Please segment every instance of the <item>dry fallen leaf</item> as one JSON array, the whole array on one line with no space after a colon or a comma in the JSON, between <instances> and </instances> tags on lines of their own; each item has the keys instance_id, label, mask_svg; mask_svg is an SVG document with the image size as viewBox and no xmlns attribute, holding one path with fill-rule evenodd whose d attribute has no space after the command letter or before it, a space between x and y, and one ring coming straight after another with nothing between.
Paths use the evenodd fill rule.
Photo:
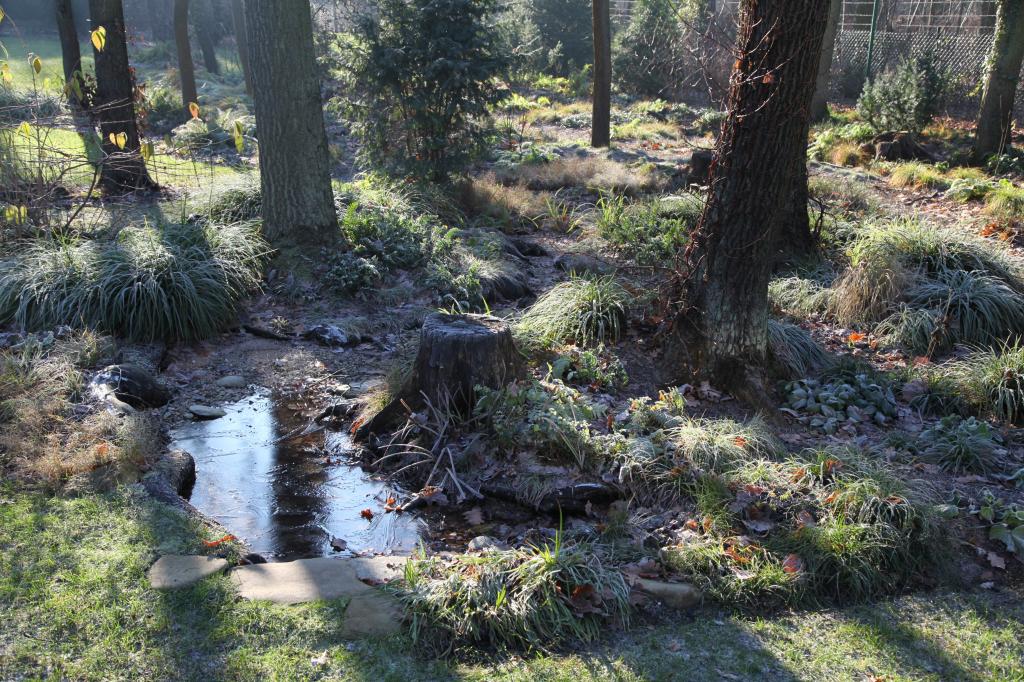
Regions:
<instances>
[{"instance_id":1,"label":"dry fallen leaf","mask_svg":"<svg viewBox=\"0 0 1024 682\"><path fill-rule=\"evenodd\" d=\"M1004 558L995 552L989 552L987 555L987 559L990 565L995 568L1002 569L1006 569L1006 563Z\"/></svg>"},{"instance_id":2,"label":"dry fallen leaf","mask_svg":"<svg viewBox=\"0 0 1024 682\"><path fill-rule=\"evenodd\" d=\"M215 540L209 541L204 541L204 545L209 548L216 547L223 543L232 541L236 539L235 536L229 534Z\"/></svg>"},{"instance_id":3,"label":"dry fallen leaf","mask_svg":"<svg viewBox=\"0 0 1024 682\"><path fill-rule=\"evenodd\" d=\"M788 574L797 574L803 571L804 567L803 561L797 554L788 554L784 560L782 566L784 572Z\"/></svg>"},{"instance_id":4,"label":"dry fallen leaf","mask_svg":"<svg viewBox=\"0 0 1024 682\"><path fill-rule=\"evenodd\" d=\"M367 508L361 511L360 514L361 517L367 520L372 520L374 516L372 510Z\"/></svg>"}]
</instances>

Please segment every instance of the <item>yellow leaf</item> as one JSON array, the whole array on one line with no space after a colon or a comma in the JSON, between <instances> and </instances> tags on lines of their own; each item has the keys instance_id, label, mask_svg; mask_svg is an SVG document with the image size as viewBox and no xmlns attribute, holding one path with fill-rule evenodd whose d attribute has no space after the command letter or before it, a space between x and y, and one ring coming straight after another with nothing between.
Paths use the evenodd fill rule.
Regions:
<instances>
[{"instance_id":1,"label":"yellow leaf","mask_svg":"<svg viewBox=\"0 0 1024 682\"><path fill-rule=\"evenodd\" d=\"M124 132L120 132L118 133L110 133L108 137L111 143L116 146L119 150L123 150L125 148L127 141L127 134Z\"/></svg>"},{"instance_id":2,"label":"yellow leaf","mask_svg":"<svg viewBox=\"0 0 1024 682\"><path fill-rule=\"evenodd\" d=\"M234 128L234 139L236 150L241 155L244 151L244 140L243 127L241 121L235 121Z\"/></svg>"},{"instance_id":3,"label":"yellow leaf","mask_svg":"<svg viewBox=\"0 0 1024 682\"><path fill-rule=\"evenodd\" d=\"M1 63L0 64L0 80L7 84L11 83L13 79L8 63L6 61Z\"/></svg>"},{"instance_id":4,"label":"yellow leaf","mask_svg":"<svg viewBox=\"0 0 1024 682\"><path fill-rule=\"evenodd\" d=\"M106 42L106 30L102 25L91 32L91 41L96 51L101 52L104 50Z\"/></svg>"},{"instance_id":5,"label":"yellow leaf","mask_svg":"<svg viewBox=\"0 0 1024 682\"><path fill-rule=\"evenodd\" d=\"M152 141L148 141L141 145L141 152L144 160L148 161L153 157L154 153L154 145Z\"/></svg>"},{"instance_id":6,"label":"yellow leaf","mask_svg":"<svg viewBox=\"0 0 1024 682\"><path fill-rule=\"evenodd\" d=\"M2 21L6 15L2 7L0 7L0 22L2 22Z\"/></svg>"},{"instance_id":7,"label":"yellow leaf","mask_svg":"<svg viewBox=\"0 0 1024 682\"><path fill-rule=\"evenodd\" d=\"M21 123L18 129L20 133L25 137L30 137L32 130L30 125L27 121Z\"/></svg>"},{"instance_id":8,"label":"yellow leaf","mask_svg":"<svg viewBox=\"0 0 1024 682\"><path fill-rule=\"evenodd\" d=\"M188 109L193 119L198 119L200 114L200 110L199 106L196 102L192 102L188 104Z\"/></svg>"},{"instance_id":9,"label":"yellow leaf","mask_svg":"<svg viewBox=\"0 0 1024 682\"><path fill-rule=\"evenodd\" d=\"M30 55L29 59L32 68L36 74L40 74L42 69L42 61L38 56L34 55Z\"/></svg>"}]
</instances>

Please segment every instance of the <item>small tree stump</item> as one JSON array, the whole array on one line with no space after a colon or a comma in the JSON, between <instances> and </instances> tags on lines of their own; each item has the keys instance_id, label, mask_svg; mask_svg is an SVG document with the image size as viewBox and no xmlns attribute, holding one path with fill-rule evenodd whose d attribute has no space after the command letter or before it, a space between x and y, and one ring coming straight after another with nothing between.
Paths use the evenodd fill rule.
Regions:
<instances>
[{"instance_id":1,"label":"small tree stump","mask_svg":"<svg viewBox=\"0 0 1024 682\"><path fill-rule=\"evenodd\" d=\"M419 349L409 379L397 397L375 416L360 426L356 433L356 438L364 438L372 434L381 433L394 424L404 411L403 400L407 405L422 404L424 398L436 407L445 407L466 416L471 413L475 403L475 386L500 388L523 375L523 363L515 346L509 326L499 318L483 315L456 315L435 312L427 317L422 327Z\"/></svg>"},{"instance_id":2,"label":"small tree stump","mask_svg":"<svg viewBox=\"0 0 1024 682\"><path fill-rule=\"evenodd\" d=\"M482 315L454 315L435 313L427 317L422 328L419 350L413 369L413 389L436 405L449 401L457 409L464 412L473 408L475 387L481 385L499 389L522 374L522 363L514 344L509 326L500 319Z\"/></svg>"}]
</instances>

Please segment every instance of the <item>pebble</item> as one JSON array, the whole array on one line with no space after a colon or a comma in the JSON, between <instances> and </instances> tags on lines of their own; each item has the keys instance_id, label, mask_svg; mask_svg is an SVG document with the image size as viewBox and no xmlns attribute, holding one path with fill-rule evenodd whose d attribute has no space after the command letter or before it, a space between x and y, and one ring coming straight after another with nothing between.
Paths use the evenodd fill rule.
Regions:
<instances>
[{"instance_id":1,"label":"pebble","mask_svg":"<svg viewBox=\"0 0 1024 682\"><path fill-rule=\"evenodd\" d=\"M194 416L200 419L214 419L222 417L227 414L224 409L217 407L212 407L197 404L189 406L189 412Z\"/></svg>"}]
</instances>

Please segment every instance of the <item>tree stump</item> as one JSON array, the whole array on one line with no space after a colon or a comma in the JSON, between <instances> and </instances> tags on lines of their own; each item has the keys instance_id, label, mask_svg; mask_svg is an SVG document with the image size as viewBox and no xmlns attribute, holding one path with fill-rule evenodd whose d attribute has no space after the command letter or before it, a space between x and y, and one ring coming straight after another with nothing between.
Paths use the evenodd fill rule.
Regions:
<instances>
[{"instance_id":1,"label":"tree stump","mask_svg":"<svg viewBox=\"0 0 1024 682\"><path fill-rule=\"evenodd\" d=\"M475 401L475 386L500 388L523 375L523 364L514 343L509 326L499 318L483 315L457 315L435 313L428 316L423 324L418 352L409 378L399 394L387 406L357 429L355 437L360 438L383 432L395 423L405 410L404 405L422 405L425 400L437 408L452 410L464 416L471 414Z\"/></svg>"}]
</instances>

